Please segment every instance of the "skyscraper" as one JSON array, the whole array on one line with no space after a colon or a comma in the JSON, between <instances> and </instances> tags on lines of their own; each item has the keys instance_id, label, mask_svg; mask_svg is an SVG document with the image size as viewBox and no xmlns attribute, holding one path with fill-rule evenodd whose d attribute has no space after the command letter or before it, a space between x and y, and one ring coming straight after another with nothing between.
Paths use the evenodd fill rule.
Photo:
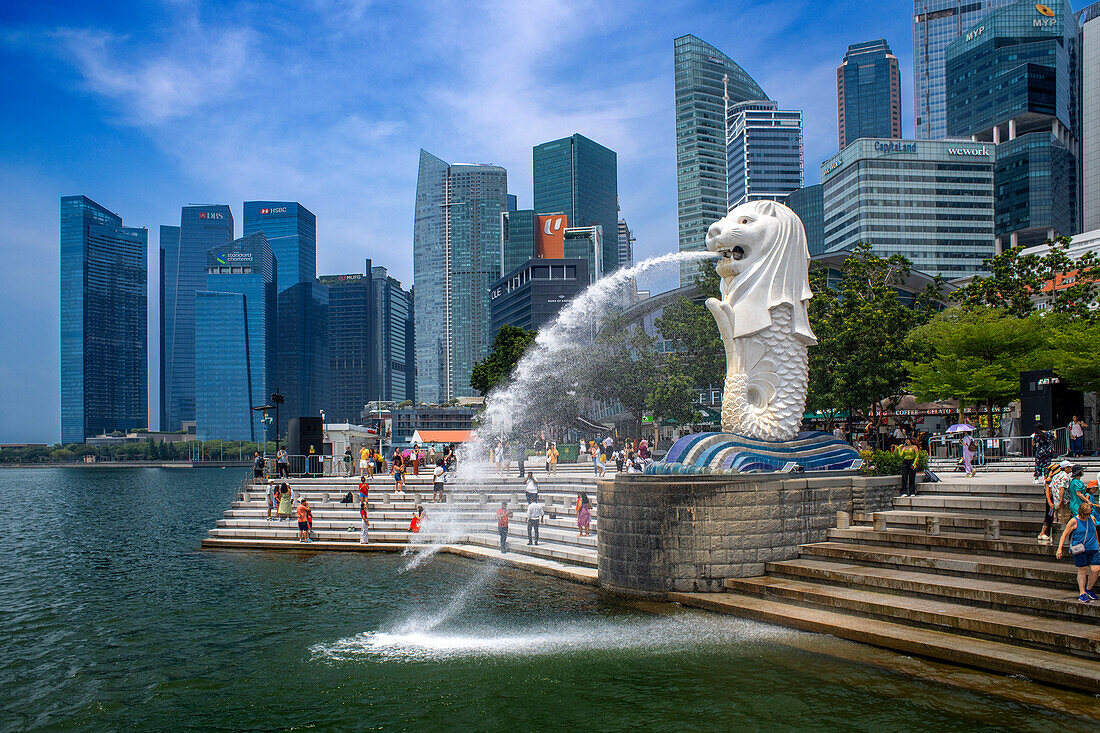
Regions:
<instances>
[{"instance_id":1,"label":"skyscraper","mask_svg":"<svg viewBox=\"0 0 1100 733\"><path fill-rule=\"evenodd\" d=\"M602 271L598 275L606 275L618 268L618 257L616 236L618 204L617 179L617 156L615 152L579 134L540 144L533 148L533 208L538 214L563 213L567 215L570 227L602 226L603 231Z\"/></svg>"},{"instance_id":2,"label":"skyscraper","mask_svg":"<svg viewBox=\"0 0 1100 733\"><path fill-rule=\"evenodd\" d=\"M161 229L160 254L162 261L162 294L161 333L163 354L161 375L163 400L161 430L179 431L183 422L195 421L195 293L206 288L208 250L233 241L234 221L228 205L191 205L182 207L180 228L166 227Z\"/></svg>"},{"instance_id":3,"label":"skyscraper","mask_svg":"<svg viewBox=\"0 0 1100 733\"><path fill-rule=\"evenodd\" d=\"M1082 188L1082 232L1100 229L1100 2L1096 2L1077 12L1077 19L1081 27L1081 58L1080 67L1082 71L1081 126L1081 157L1080 161Z\"/></svg>"},{"instance_id":4,"label":"skyscraper","mask_svg":"<svg viewBox=\"0 0 1100 733\"><path fill-rule=\"evenodd\" d=\"M901 111L901 83L897 57L893 53L884 38L850 45L837 73L838 127L839 149L843 149L854 140L865 137L874 138L902 138Z\"/></svg>"},{"instance_id":5,"label":"skyscraper","mask_svg":"<svg viewBox=\"0 0 1100 733\"><path fill-rule=\"evenodd\" d=\"M83 195L60 197L60 262L61 438L63 443L83 443L88 436L148 426L147 342L147 229L123 226L122 218Z\"/></svg>"},{"instance_id":6,"label":"skyscraper","mask_svg":"<svg viewBox=\"0 0 1100 733\"><path fill-rule=\"evenodd\" d=\"M276 267L271 249L262 233L256 233L212 249L207 253L206 288L195 294L196 435L201 440L219 439L262 442L275 436L266 432L261 413L251 407L266 404L274 385L276 305Z\"/></svg>"},{"instance_id":7,"label":"skyscraper","mask_svg":"<svg viewBox=\"0 0 1100 733\"><path fill-rule=\"evenodd\" d=\"M402 402L415 399L416 367L414 359L415 335L413 318L414 306L413 292L403 289L401 282L389 275L385 267L373 265L368 258L367 271L371 273L375 345L373 350L377 386L377 400Z\"/></svg>"},{"instance_id":8,"label":"skyscraper","mask_svg":"<svg viewBox=\"0 0 1100 733\"><path fill-rule=\"evenodd\" d=\"M501 213L507 208L507 173L504 168L490 165L450 164L421 149L419 162L414 223L414 304L417 399L424 402L439 403L475 393L469 382L473 364L487 354L492 339L488 289L500 273Z\"/></svg>"},{"instance_id":9,"label":"skyscraper","mask_svg":"<svg viewBox=\"0 0 1100 733\"><path fill-rule=\"evenodd\" d=\"M776 102L763 99L730 104L727 111L727 183L728 189L727 210L749 201L766 200L780 201L793 191L801 187L803 176L802 111L779 110Z\"/></svg>"},{"instance_id":10,"label":"skyscraper","mask_svg":"<svg viewBox=\"0 0 1100 733\"><path fill-rule=\"evenodd\" d=\"M1022 0L990 13L946 48L947 134L996 144L996 235L1001 247L1038 244L1056 235L1073 235L1079 232L1078 152L1080 148L1080 79L1079 28L1067 0L1051 0L1044 5Z\"/></svg>"},{"instance_id":11,"label":"skyscraper","mask_svg":"<svg viewBox=\"0 0 1100 733\"><path fill-rule=\"evenodd\" d=\"M947 46L983 17L991 10L1010 4L1013 0L914 0L913 33L914 63L914 101L917 139L941 139L947 135L946 114L945 52Z\"/></svg>"},{"instance_id":12,"label":"skyscraper","mask_svg":"<svg viewBox=\"0 0 1100 733\"><path fill-rule=\"evenodd\" d=\"M278 293L277 360L275 386L286 397L279 419L284 423L295 416L316 416L324 406L329 366L327 352L327 323L329 298L327 290L316 278L316 216L298 202L278 201L246 201L244 205L244 236L263 232L274 254L277 270L276 280Z\"/></svg>"},{"instance_id":13,"label":"skyscraper","mask_svg":"<svg viewBox=\"0 0 1100 733\"><path fill-rule=\"evenodd\" d=\"M736 63L716 48L691 34L675 39L674 48L679 251L696 251L704 249L706 232L709 226L727 213L726 146L726 122L723 78L728 76L728 93L731 103L768 99L762 88ZM691 262L680 266L680 285L688 285L694 282L699 265Z\"/></svg>"},{"instance_id":14,"label":"skyscraper","mask_svg":"<svg viewBox=\"0 0 1100 733\"><path fill-rule=\"evenodd\" d=\"M796 213L802 222L807 238L809 255L814 256L825 252L824 235L824 203L823 188L821 184L817 184L798 189L790 194L786 199L784 203Z\"/></svg>"},{"instance_id":15,"label":"skyscraper","mask_svg":"<svg viewBox=\"0 0 1100 733\"><path fill-rule=\"evenodd\" d=\"M634 263L633 247L636 240L633 233L624 219L619 219L617 227L618 237L618 246L620 267L632 267Z\"/></svg>"}]
</instances>

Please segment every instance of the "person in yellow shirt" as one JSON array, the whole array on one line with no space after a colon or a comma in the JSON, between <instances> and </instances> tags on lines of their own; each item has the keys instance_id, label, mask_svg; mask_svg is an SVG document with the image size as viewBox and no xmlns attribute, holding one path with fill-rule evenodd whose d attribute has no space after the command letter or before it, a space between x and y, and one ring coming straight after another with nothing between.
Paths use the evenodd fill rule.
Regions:
<instances>
[{"instance_id":1,"label":"person in yellow shirt","mask_svg":"<svg viewBox=\"0 0 1100 733\"><path fill-rule=\"evenodd\" d=\"M902 487L901 496L915 496L915 480L916 470L915 466L919 455L919 449L916 445L912 436L907 436L903 443L898 445L895 449L898 454L902 457Z\"/></svg>"},{"instance_id":2,"label":"person in yellow shirt","mask_svg":"<svg viewBox=\"0 0 1100 733\"><path fill-rule=\"evenodd\" d=\"M361 476L373 478L373 465L372 452L367 446L363 446L360 451L359 465Z\"/></svg>"}]
</instances>

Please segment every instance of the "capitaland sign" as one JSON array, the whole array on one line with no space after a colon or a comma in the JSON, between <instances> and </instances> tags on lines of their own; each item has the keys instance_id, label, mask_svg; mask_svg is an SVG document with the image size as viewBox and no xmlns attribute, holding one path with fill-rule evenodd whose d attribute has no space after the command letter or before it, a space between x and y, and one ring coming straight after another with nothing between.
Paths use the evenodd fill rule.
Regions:
<instances>
[{"instance_id":1,"label":"capitaland sign","mask_svg":"<svg viewBox=\"0 0 1100 733\"><path fill-rule=\"evenodd\" d=\"M894 154L917 153L917 144L914 142L907 143L890 141L874 141L874 150L882 154Z\"/></svg>"},{"instance_id":2,"label":"capitaland sign","mask_svg":"<svg viewBox=\"0 0 1100 733\"><path fill-rule=\"evenodd\" d=\"M278 214L287 212L287 207L283 206L284 207L260 208L260 214L263 215Z\"/></svg>"},{"instance_id":3,"label":"capitaland sign","mask_svg":"<svg viewBox=\"0 0 1100 733\"><path fill-rule=\"evenodd\" d=\"M980 156L992 156L991 147L983 145L977 147L955 148L947 148L948 154L955 155Z\"/></svg>"},{"instance_id":4,"label":"capitaland sign","mask_svg":"<svg viewBox=\"0 0 1100 733\"><path fill-rule=\"evenodd\" d=\"M225 218L223 213L219 212L199 212L199 218L209 220L222 220Z\"/></svg>"}]
</instances>

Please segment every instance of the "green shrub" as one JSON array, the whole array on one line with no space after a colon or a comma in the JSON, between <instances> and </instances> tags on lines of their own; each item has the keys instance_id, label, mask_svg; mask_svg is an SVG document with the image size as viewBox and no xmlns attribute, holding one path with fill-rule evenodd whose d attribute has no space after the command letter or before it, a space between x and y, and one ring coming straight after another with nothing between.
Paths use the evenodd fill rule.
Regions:
<instances>
[{"instance_id":1,"label":"green shrub","mask_svg":"<svg viewBox=\"0 0 1100 733\"><path fill-rule=\"evenodd\" d=\"M860 474L871 476L881 476L900 475L903 462L902 456L893 451L868 451L860 451L860 457L865 461ZM928 453L920 450L915 467L919 471L925 470L928 463Z\"/></svg>"}]
</instances>

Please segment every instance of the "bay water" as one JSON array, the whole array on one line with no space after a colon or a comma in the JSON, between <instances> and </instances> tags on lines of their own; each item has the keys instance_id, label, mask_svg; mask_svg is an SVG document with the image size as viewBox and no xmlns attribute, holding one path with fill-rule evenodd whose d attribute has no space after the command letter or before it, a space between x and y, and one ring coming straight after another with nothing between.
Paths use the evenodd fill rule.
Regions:
<instances>
[{"instance_id":1,"label":"bay water","mask_svg":"<svg viewBox=\"0 0 1100 733\"><path fill-rule=\"evenodd\" d=\"M200 542L232 500L247 472L237 469L130 469L50 468L0 470L0 499L6 521L0 536L0 730L640 730L1095 730L1095 722L1065 706L1060 710L913 677L883 666L814 651L817 636L661 604L630 603L585 586L441 554L410 570L405 557L381 553L201 551Z\"/></svg>"}]
</instances>

